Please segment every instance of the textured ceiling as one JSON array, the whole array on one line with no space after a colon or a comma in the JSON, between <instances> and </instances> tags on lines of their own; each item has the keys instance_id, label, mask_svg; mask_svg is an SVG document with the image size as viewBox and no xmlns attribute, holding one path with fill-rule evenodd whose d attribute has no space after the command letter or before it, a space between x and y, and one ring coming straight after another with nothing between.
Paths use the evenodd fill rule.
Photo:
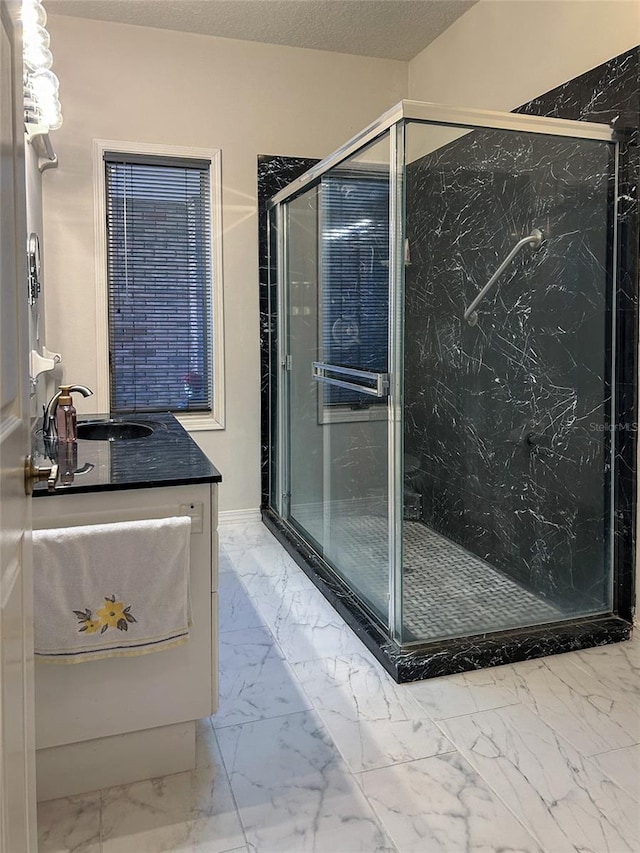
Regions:
<instances>
[{"instance_id":1,"label":"textured ceiling","mask_svg":"<svg viewBox=\"0 0 640 853\"><path fill-rule=\"evenodd\" d=\"M445 30L478 0L43 0L49 13L204 34L214 36L408 61Z\"/></svg>"}]
</instances>

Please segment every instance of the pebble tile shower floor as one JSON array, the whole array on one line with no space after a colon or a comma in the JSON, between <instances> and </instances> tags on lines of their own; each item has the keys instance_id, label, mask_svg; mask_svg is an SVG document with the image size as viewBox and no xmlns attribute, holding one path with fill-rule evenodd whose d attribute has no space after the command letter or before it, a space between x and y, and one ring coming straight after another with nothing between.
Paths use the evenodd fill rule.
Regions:
<instances>
[{"instance_id":1,"label":"pebble tile shower floor","mask_svg":"<svg viewBox=\"0 0 640 853\"><path fill-rule=\"evenodd\" d=\"M396 685L261 523L221 526L221 692L219 713L199 724L198 765L194 771L39 804L39 853L376 853L638 853L640 846L640 640L407 685Z\"/></svg>"},{"instance_id":2,"label":"pebble tile shower floor","mask_svg":"<svg viewBox=\"0 0 640 853\"><path fill-rule=\"evenodd\" d=\"M403 561L404 569L403 623L408 634L416 640L469 636L491 630L509 629L516 625L541 624L560 620L564 616L559 609L528 591L503 573L421 522L405 521L403 529L404 545ZM365 597L375 602L385 602L387 589L388 542L384 524L376 516L365 516L337 519L332 526L332 536L337 545L348 576Z\"/></svg>"}]
</instances>

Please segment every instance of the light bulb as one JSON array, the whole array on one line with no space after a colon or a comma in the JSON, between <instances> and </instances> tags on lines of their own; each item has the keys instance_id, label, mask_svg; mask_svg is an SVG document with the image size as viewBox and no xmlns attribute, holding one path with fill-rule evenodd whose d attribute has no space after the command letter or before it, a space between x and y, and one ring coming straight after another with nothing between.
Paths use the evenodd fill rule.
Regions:
<instances>
[{"instance_id":1,"label":"light bulb","mask_svg":"<svg viewBox=\"0 0 640 853\"><path fill-rule=\"evenodd\" d=\"M53 56L50 50L42 44L35 43L29 44L25 43L24 47L23 58L25 64L29 70L34 71L41 69L50 69L53 63Z\"/></svg>"},{"instance_id":2,"label":"light bulb","mask_svg":"<svg viewBox=\"0 0 640 853\"><path fill-rule=\"evenodd\" d=\"M48 70L38 70L31 75L30 82L31 90L37 105L40 123L45 124L51 129L56 129L62 125L61 109L58 97L59 81L54 73Z\"/></svg>"},{"instance_id":3,"label":"light bulb","mask_svg":"<svg viewBox=\"0 0 640 853\"><path fill-rule=\"evenodd\" d=\"M37 70L30 77L32 89L39 103L47 100L51 100L58 97L59 83L58 79L52 71L48 70Z\"/></svg>"},{"instance_id":4,"label":"light bulb","mask_svg":"<svg viewBox=\"0 0 640 853\"><path fill-rule=\"evenodd\" d=\"M60 128L63 120L61 110L61 106L59 100L56 98L55 100L51 100L42 105L41 112L41 116L42 122L48 126L50 130L55 130Z\"/></svg>"},{"instance_id":5,"label":"light bulb","mask_svg":"<svg viewBox=\"0 0 640 853\"><path fill-rule=\"evenodd\" d=\"M23 28L23 43L26 45L39 44L49 49L50 43L50 36L46 28L38 24Z\"/></svg>"},{"instance_id":6,"label":"light bulb","mask_svg":"<svg viewBox=\"0 0 640 853\"><path fill-rule=\"evenodd\" d=\"M62 117L60 102L58 96L59 80L51 70L53 58L50 48L50 37L45 27L48 16L40 0L23 0L21 14L23 29L23 60L25 68L25 119L29 122L37 121L52 130L61 127Z\"/></svg>"},{"instance_id":7,"label":"light bulb","mask_svg":"<svg viewBox=\"0 0 640 853\"><path fill-rule=\"evenodd\" d=\"M21 11L21 18L24 29L30 28L32 29L38 26L44 27L47 21L47 14L43 5L37 0L23 0Z\"/></svg>"}]
</instances>

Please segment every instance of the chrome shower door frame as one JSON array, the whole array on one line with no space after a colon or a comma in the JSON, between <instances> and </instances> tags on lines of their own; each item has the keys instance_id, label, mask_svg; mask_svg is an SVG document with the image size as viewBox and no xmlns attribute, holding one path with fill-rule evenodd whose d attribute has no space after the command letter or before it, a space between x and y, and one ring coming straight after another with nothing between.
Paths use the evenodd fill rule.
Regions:
<instances>
[{"instance_id":1,"label":"chrome shower door frame","mask_svg":"<svg viewBox=\"0 0 640 853\"><path fill-rule=\"evenodd\" d=\"M296 193L286 193L279 201L276 195L267 205L270 226L275 225L277 232L276 250L277 316L277 367L278 375L277 410L278 414L275 507L282 522L300 537L301 531L290 519L292 508L291 494L292 470L290 438L288 432L292 417L290 388L291 384L290 338L291 326L288 308L291 299L288 263L289 218L287 204L320 184L321 173L316 181L306 181L298 185ZM386 498L388 502L389 566L395 565L396 541L401 544L401 536L394 537L393 533L398 517L394 504L397 499L397 488L393 486L392 479L397 468L397 454L390 445L391 437L397 435L401 441L401 409L397 402L395 389L401 378L401 371L379 373L344 368L314 360L310 377L320 389L323 383L358 391L368 396L385 399L388 404L384 419L390 427L396 425L395 433L387 433L388 488ZM389 137L389 233L392 258L403 258L394 247L394 236L397 222L402 228L402 216L396 216L398 182L402 186L403 157L402 146L397 146L396 134L403 136L403 129L392 128ZM402 601L395 593L395 580L390 570L386 584L386 596L389 601L384 629L395 637L401 623L400 617L396 619L394 601ZM390 305L402 305L402 291L396 289L394 270L395 261L389 263L388 283ZM391 333L391 322L387 334L390 367L397 335ZM366 146L384 136L389 128L383 128L366 142ZM318 209L318 242L322 229L322 205ZM377 618L357 591L353 590L373 619ZM318 251L318 273L322 278L322 253ZM319 553L318 556L331 572L336 573L327 561ZM312 542L305 539L307 545L317 553Z\"/></svg>"},{"instance_id":2,"label":"chrome shower door frame","mask_svg":"<svg viewBox=\"0 0 640 853\"><path fill-rule=\"evenodd\" d=\"M403 452L404 446L403 390L404 381L404 283L405 269L404 257L405 169L405 122L398 121L390 136L391 151L389 241L390 250L389 265L389 325L388 329L389 373L388 445L389 491L388 499L389 519L389 626L391 638L400 645L403 631L403 534L404 478Z\"/></svg>"},{"instance_id":3,"label":"chrome shower door frame","mask_svg":"<svg viewBox=\"0 0 640 853\"><path fill-rule=\"evenodd\" d=\"M390 135L389 300L388 350L389 354L388 459L389 595L388 623L389 637L402 646L403 608L403 385L404 277L405 273L404 248L406 141L406 122L412 121L439 126L472 130L484 128L598 141L613 144L616 165L618 160L618 143L616 132L608 125L503 112L461 108L403 100L330 155L275 195L268 203L269 216L276 215L277 230L278 356L278 464L277 509L283 521L289 509L287 500L288 462L286 426L289 422L289 404L287 388L287 321L286 218L283 214L283 204L318 184L324 174L350 158L388 131ZM610 477L614 476L615 447L612 440ZM615 381L611 381L612 405L615 406ZM615 290L614 286L612 312L615 317Z\"/></svg>"},{"instance_id":4,"label":"chrome shower door frame","mask_svg":"<svg viewBox=\"0 0 640 853\"><path fill-rule=\"evenodd\" d=\"M432 103L402 100L338 149L273 196L268 204L269 208L304 191L319 180L323 174L351 157L395 125L403 121L413 120L435 125L464 128L471 130L479 128L498 129L607 142L617 142L616 132L608 125L588 122L533 116L526 114L453 107Z\"/></svg>"}]
</instances>

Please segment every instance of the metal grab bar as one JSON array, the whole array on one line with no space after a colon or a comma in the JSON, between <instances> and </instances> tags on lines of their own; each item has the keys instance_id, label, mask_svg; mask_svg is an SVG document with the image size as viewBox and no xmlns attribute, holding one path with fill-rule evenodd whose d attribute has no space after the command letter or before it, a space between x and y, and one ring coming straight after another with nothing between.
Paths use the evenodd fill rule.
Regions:
<instances>
[{"instance_id":1,"label":"metal grab bar","mask_svg":"<svg viewBox=\"0 0 640 853\"><path fill-rule=\"evenodd\" d=\"M344 367L318 362L312 362L312 376L315 381L343 388L379 398L388 396L389 386L389 373L380 373ZM360 379L376 384L368 385L346 381L325 375L328 373L335 373L355 379Z\"/></svg>"},{"instance_id":2,"label":"metal grab bar","mask_svg":"<svg viewBox=\"0 0 640 853\"><path fill-rule=\"evenodd\" d=\"M487 283L477 295L464 312L464 319L468 322L470 326L476 326L478 319L476 309L482 301L499 277L523 247L529 244L534 248L539 247L543 241L543 233L535 227L528 236L521 239L515 245Z\"/></svg>"}]
</instances>

